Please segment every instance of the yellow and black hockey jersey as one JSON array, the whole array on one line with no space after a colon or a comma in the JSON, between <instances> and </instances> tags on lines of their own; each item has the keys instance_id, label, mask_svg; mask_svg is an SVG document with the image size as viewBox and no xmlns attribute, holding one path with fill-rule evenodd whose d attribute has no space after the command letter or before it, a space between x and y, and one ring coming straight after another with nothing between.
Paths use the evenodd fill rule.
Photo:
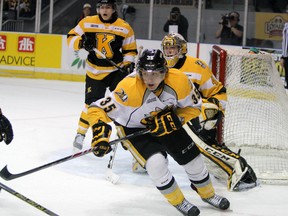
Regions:
<instances>
[{"instance_id":1,"label":"yellow and black hockey jersey","mask_svg":"<svg viewBox=\"0 0 288 216\"><path fill-rule=\"evenodd\" d=\"M191 56L185 56L183 59L182 57L174 67L185 73L199 91L204 99L207 99L211 97L217 98L221 104L223 109L225 110L225 108L227 100L226 88L215 78L212 72L206 63L199 59Z\"/></svg>"},{"instance_id":2,"label":"yellow and black hockey jersey","mask_svg":"<svg viewBox=\"0 0 288 216\"><path fill-rule=\"evenodd\" d=\"M79 43L83 34L91 38L95 38L96 44L96 48L104 54L105 54L106 58L111 60L119 66L128 62L134 62L134 59L137 54L137 50L136 41L133 29L131 27L127 22L117 17L114 22L105 23L101 21L98 15L93 16L89 16L81 20L76 27L69 31L67 37L67 41L68 47L75 50L79 50ZM86 64L87 75L93 79L101 80L110 73L118 70L116 66L111 65L108 61L104 59L98 54L94 52L90 52L87 58L87 66Z\"/></svg>"},{"instance_id":3,"label":"yellow and black hockey jersey","mask_svg":"<svg viewBox=\"0 0 288 216\"><path fill-rule=\"evenodd\" d=\"M183 119L183 123L189 121L189 120L199 116L202 102L202 99L198 91L185 74L176 69L170 68L164 80L164 87L159 92L155 93L147 89L144 83L139 76L135 74L135 72L123 79L109 96L92 103L88 110L88 116L90 125L94 125L99 120L109 123L110 119L126 127L133 128L144 128L145 126L141 124L141 120L158 112L168 106L172 106L176 109L176 113Z\"/></svg>"}]
</instances>

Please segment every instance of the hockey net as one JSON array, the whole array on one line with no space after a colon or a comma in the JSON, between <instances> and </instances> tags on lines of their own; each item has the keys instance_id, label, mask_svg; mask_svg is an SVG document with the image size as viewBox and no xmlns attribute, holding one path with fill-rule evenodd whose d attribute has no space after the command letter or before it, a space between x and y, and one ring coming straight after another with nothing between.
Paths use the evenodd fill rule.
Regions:
<instances>
[{"instance_id":1,"label":"hockey net","mask_svg":"<svg viewBox=\"0 0 288 216\"><path fill-rule=\"evenodd\" d=\"M261 52L258 54L250 54L248 49L234 48L222 48L215 45L212 51L212 68L214 75L226 86L228 99L225 112L225 117L219 130L218 137L218 142L224 142L228 147L237 152L240 147L241 154L247 161L253 169L261 182L273 184L288 184L288 98L271 54Z\"/></svg>"}]
</instances>

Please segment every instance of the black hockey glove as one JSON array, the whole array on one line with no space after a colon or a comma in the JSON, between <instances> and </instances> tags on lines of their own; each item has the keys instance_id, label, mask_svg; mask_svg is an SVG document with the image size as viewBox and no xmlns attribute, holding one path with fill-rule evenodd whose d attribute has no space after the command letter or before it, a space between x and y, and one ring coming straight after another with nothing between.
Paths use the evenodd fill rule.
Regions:
<instances>
[{"instance_id":1,"label":"black hockey glove","mask_svg":"<svg viewBox=\"0 0 288 216\"><path fill-rule=\"evenodd\" d=\"M159 137L160 136L166 135L171 133L176 130L180 129L182 126L181 122L179 118L172 109L165 109L161 111L154 117L149 117L145 119L147 123L146 124L146 128L150 130L151 135Z\"/></svg>"},{"instance_id":2,"label":"black hockey glove","mask_svg":"<svg viewBox=\"0 0 288 216\"><path fill-rule=\"evenodd\" d=\"M102 157L106 154L107 154L112 150L110 145L109 144L109 140L111 133L112 129L110 125L106 124L106 123L99 120L100 121L96 124L92 126L93 136L92 142L91 145L94 149L93 151L94 155L98 157Z\"/></svg>"},{"instance_id":3,"label":"black hockey glove","mask_svg":"<svg viewBox=\"0 0 288 216\"><path fill-rule=\"evenodd\" d=\"M133 72L133 71L135 67L135 63L131 62L125 64L124 65L122 68L126 73L127 75Z\"/></svg>"},{"instance_id":4,"label":"black hockey glove","mask_svg":"<svg viewBox=\"0 0 288 216\"><path fill-rule=\"evenodd\" d=\"M85 35L82 35L82 40L80 42L79 46L80 48L84 48L86 51L91 52L92 52L95 47L96 47L96 43L95 39L92 38Z\"/></svg>"},{"instance_id":5,"label":"black hockey glove","mask_svg":"<svg viewBox=\"0 0 288 216\"><path fill-rule=\"evenodd\" d=\"M9 120L2 114L1 109L0 110L0 142L4 140L4 141L7 145L10 144L13 139L13 131L12 126Z\"/></svg>"}]
</instances>

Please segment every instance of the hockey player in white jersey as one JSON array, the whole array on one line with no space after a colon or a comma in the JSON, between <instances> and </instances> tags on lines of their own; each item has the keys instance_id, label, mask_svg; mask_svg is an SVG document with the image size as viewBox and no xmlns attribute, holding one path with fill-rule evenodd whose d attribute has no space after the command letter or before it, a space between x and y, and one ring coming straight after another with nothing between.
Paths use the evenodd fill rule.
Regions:
<instances>
[{"instance_id":1,"label":"hockey player in white jersey","mask_svg":"<svg viewBox=\"0 0 288 216\"><path fill-rule=\"evenodd\" d=\"M123 142L123 144L140 164L145 167L152 181L156 187L167 200L172 205L184 215L195 216L200 214L200 210L186 199L172 174L168 168L168 163L167 154L169 154L179 165L183 167L190 181L192 190L195 190L203 201L213 206L222 210L228 209L230 205L229 201L225 198L215 193L210 177L199 150L196 144L182 127L191 119L199 117L202 100L200 95L196 88L186 76L176 69L168 69L166 60L160 50L152 49L144 50L137 63L136 71L122 80L111 94L105 98L98 100L90 105L88 111L88 118L93 132L92 147L95 147L93 152L96 156L101 157L110 152L109 138L111 133L111 126L107 123L112 120L116 125L118 134L121 138L146 128L150 132L130 139Z\"/></svg>"}]
</instances>

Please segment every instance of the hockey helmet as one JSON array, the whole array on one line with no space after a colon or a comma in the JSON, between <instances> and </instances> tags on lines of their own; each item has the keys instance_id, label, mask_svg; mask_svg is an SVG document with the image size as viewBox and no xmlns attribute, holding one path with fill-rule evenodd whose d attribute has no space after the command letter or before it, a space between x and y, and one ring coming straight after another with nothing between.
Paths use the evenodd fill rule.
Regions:
<instances>
[{"instance_id":1,"label":"hockey helmet","mask_svg":"<svg viewBox=\"0 0 288 216\"><path fill-rule=\"evenodd\" d=\"M113 9L116 10L116 1L114 0L98 0L97 7L98 8L103 4L111 4Z\"/></svg>"},{"instance_id":2,"label":"hockey helmet","mask_svg":"<svg viewBox=\"0 0 288 216\"><path fill-rule=\"evenodd\" d=\"M158 71L162 73L166 73L168 69L167 67L167 63L161 50L157 49L145 49L142 53L137 63L137 70L140 74L141 76L141 71L145 71L150 72Z\"/></svg>"},{"instance_id":3,"label":"hockey helmet","mask_svg":"<svg viewBox=\"0 0 288 216\"><path fill-rule=\"evenodd\" d=\"M181 34L171 32L173 33L170 33L164 37L161 44L162 48L165 58L167 61L168 67L174 67L180 58L182 58L186 55L187 51L187 42ZM167 46L177 46L178 50L178 53L177 53L172 56L165 52L165 47L169 47Z\"/></svg>"}]
</instances>

